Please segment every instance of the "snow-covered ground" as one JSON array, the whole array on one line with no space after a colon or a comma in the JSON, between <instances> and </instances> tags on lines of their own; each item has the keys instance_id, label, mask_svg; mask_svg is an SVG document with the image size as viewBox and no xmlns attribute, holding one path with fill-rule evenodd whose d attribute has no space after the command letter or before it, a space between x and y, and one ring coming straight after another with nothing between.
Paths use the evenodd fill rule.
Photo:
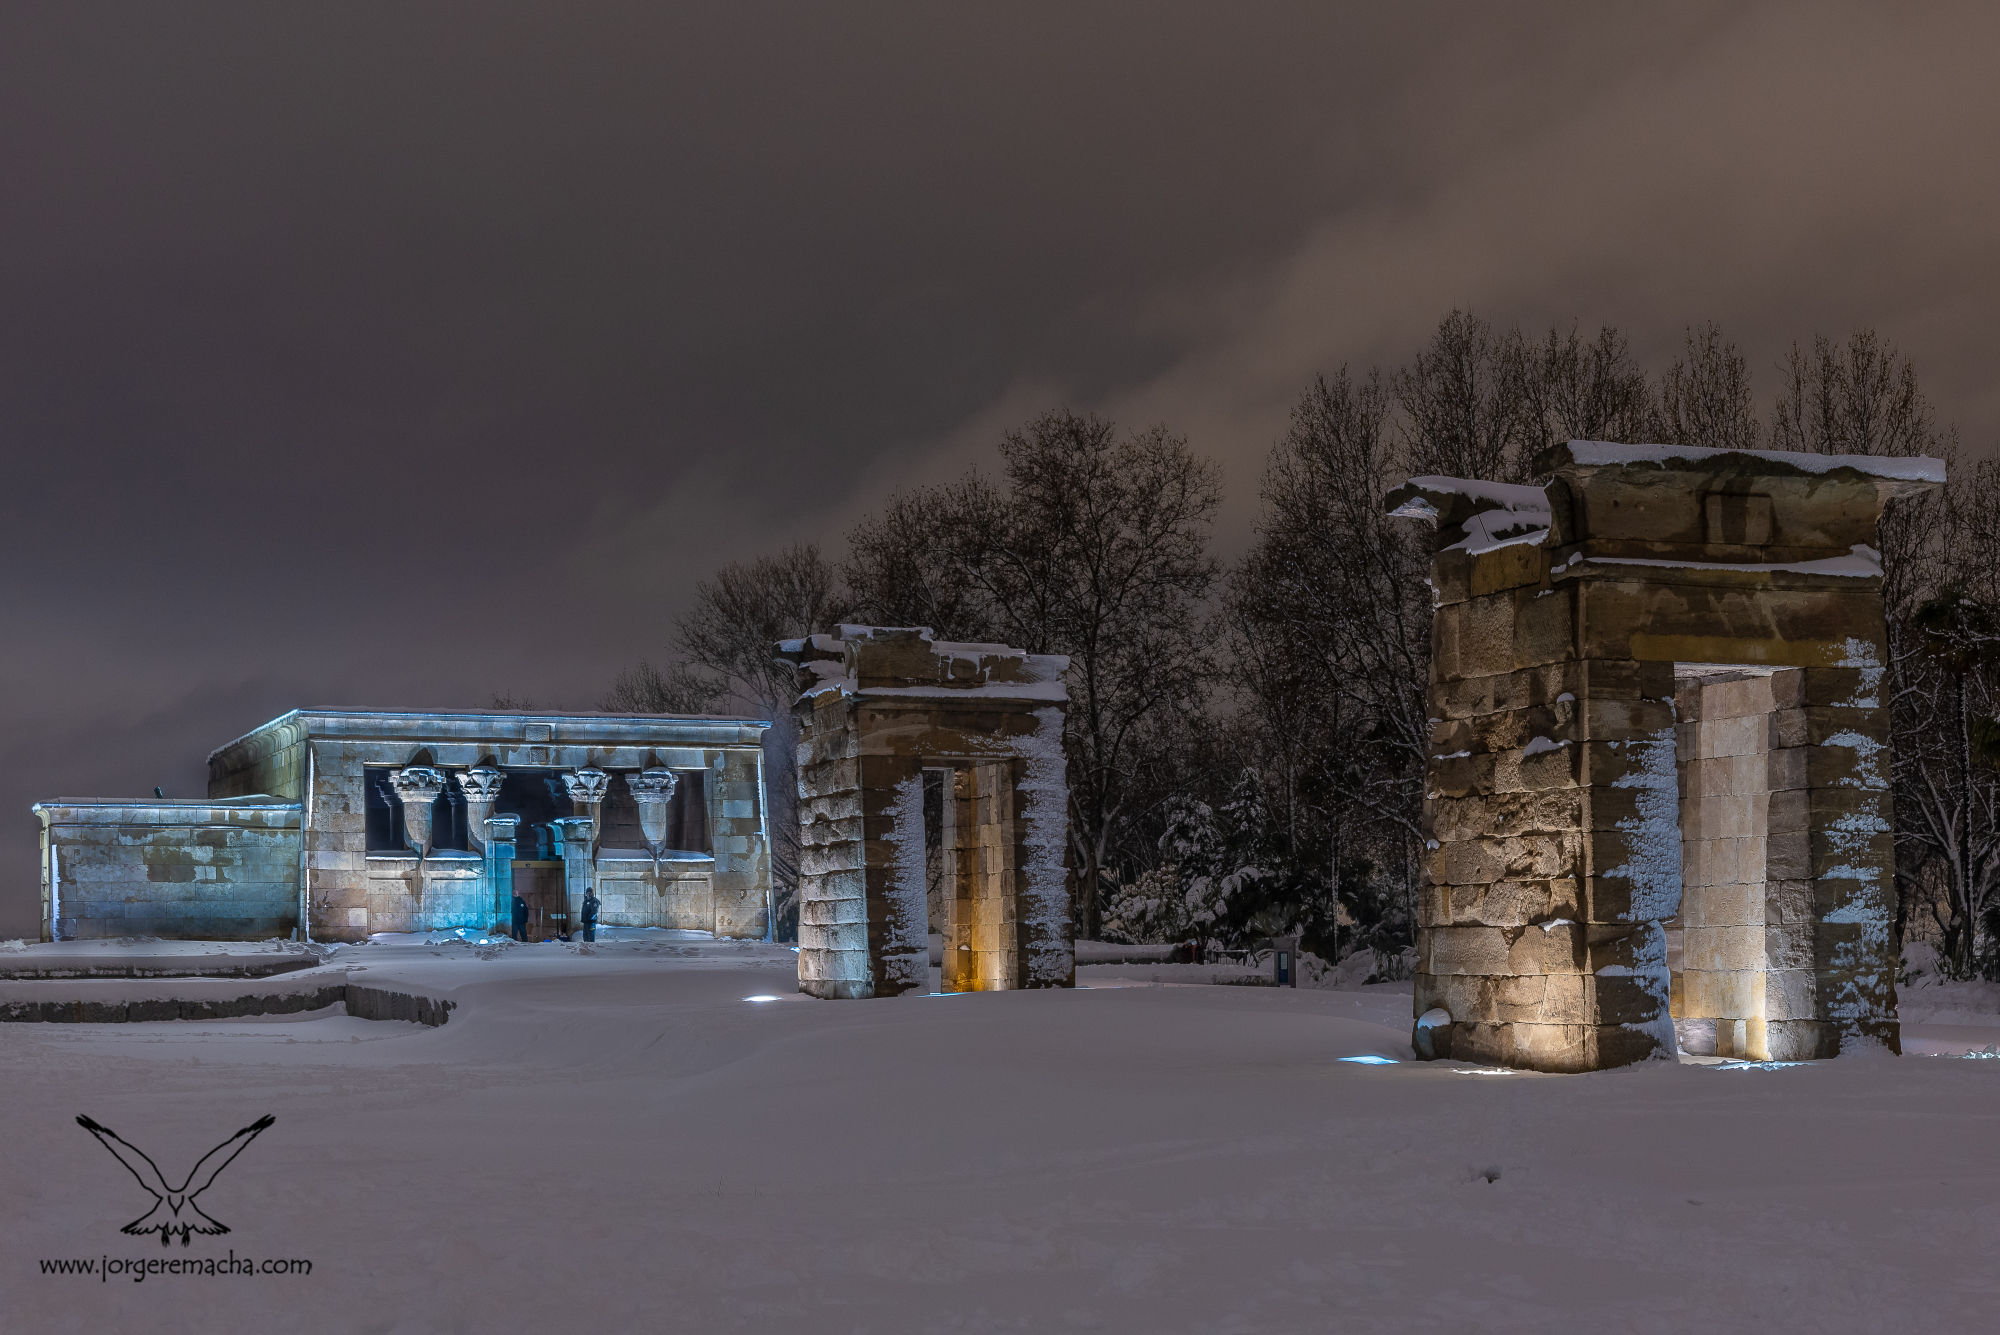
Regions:
<instances>
[{"instance_id":1,"label":"snow-covered ground","mask_svg":"<svg viewBox=\"0 0 2000 1335\"><path fill-rule=\"evenodd\" d=\"M2000 1175L1991 1152L2000 1115L2000 1061L1913 1057L1765 1069L1670 1064L1574 1078L1484 1072L1459 1063L1366 1065L1342 1057L1407 1058L1408 991L1394 984L1347 991L1143 982L1157 966L1089 965L1082 990L827 1003L796 994L789 950L630 932L596 947L386 943L337 950L329 966L459 1003L442 1029L319 1014L209 1023L0 1025L0 1113L12 1144L0 1167L9 1248L0 1270L0 1330L17 1331L1330 1331L1984 1330L2000 1300ZM233 1232L167 1248L117 1232L152 1201L75 1118L80 1112L119 1132L176 1176L237 1128L276 1115L199 1202ZM43 1258L228 1256L310 1259L310 1276L42 1275ZM1927 988L1910 1041L1959 1051L2000 1039L2000 1019L1980 993Z\"/></svg>"}]
</instances>

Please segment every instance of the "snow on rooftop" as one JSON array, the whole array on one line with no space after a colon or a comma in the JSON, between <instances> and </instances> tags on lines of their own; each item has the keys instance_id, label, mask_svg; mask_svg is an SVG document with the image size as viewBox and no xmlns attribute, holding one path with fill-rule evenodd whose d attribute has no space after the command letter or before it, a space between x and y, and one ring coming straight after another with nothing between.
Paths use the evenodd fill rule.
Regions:
<instances>
[{"instance_id":1,"label":"snow on rooftop","mask_svg":"<svg viewBox=\"0 0 2000 1335\"><path fill-rule=\"evenodd\" d=\"M1549 506L1545 489L1538 485L1505 483L1476 479L1467 479L1435 475L1423 475L1410 478L1408 485L1428 491L1467 497L1475 502L1489 502L1496 507L1524 513L1548 514Z\"/></svg>"},{"instance_id":2,"label":"snow on rooftop","mask_svg":"<svg viewBox=\"0 0 2000 1335\"><path fill-rule=\"evenodd\" d=\"M1579 465L1593 467L1640 463L1697 463L1734 454L1814 474L1823 474L1848 468L1871 477L1941 485L1945 480L1945 462L1925 456L1898 457L1870 455L1835 455L1782 451L1732 450L1698 447L1574 440L1567 443L1571 458Z\"/></svg>"},{"instance_id":3,"label":"snow on rooftop","mask_svg":"<svg viewBox=\"0 0 2000 1335\"><path fill-rule=\"evenodd\" d=\"M815 642L829 639L836 643L847 640L868 640L879 636L886 637L913 633L923 639L930 640L934 639L935 632L929 626L884 626L854 623L841 623L838 628L838 634L832 637L814 636Z\"/></svg>"}]
</instances>

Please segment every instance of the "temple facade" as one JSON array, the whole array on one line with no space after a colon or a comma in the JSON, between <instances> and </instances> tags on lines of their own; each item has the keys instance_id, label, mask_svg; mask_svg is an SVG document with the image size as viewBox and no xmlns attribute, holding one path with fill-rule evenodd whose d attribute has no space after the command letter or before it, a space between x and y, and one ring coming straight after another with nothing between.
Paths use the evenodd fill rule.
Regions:
<instances>
[{"instance_id":1,"label":"temple facade","mask_svg":"<svg viewBox=\"0 0 2000 1335\"><path fill-rule=\"evenodd\" d=\"M533 937L566 935L578 924L584 893L596 890L600 925L687 928L732 937L766 937L771 923L771 876L761 741L767 722L726 717L485 712L298 710L284 715L210 754L206 799L62 799L34 806L42 824L42 934L45 941L131 936L254 940L303 932L318 941L360 941L372 933L458 928L506 932L515 893L529 903Z\"/></svg>"}]
</instances>

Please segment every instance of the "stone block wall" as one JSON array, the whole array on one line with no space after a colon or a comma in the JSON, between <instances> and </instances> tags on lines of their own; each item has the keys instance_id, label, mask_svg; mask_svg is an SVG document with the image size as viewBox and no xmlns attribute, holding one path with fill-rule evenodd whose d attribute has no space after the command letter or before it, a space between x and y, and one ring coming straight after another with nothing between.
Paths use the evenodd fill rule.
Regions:
<instances>
[{"instance_id":1,"label":"stone block wall","mask_svg":"<svg viewBox=\"0 0 2000 1335\"><path fill-rule=\"evenodd\" d=\"M812 716L803 721L797 754L798 812L801 828L800 878L799 975L801 990L825 998L871 997L875 990L875 952L871 952L869 894L858 731L851 726L849 704L836 692L800 704ZM897 968L898 991L915 985ZM878 917L898 911L898 905L885 905Z\"/></svg>"},{"instance_id":2,"label":"stone block wall","mask_svg":"<svg viewBox=\"0 0 2000 1335\"><path fill-rule=\"evenodd\" d=\"M713 891L713 858L680 856L663 859L656 870L650 859L635 856L609 857L599 854L596 891L601 903L598 922L603 926L654 927L733 934L716 931L716 901Z\"/></svg>"},{"instance_id":3,"label":"stone block wall","mask_svg":"<svg viewBox=\"0 0 2000 1335\"><path fill-rule=\"evenodd\" d=\"M478 854L436 849L420 860L415 854L364 855L366 925L369 932L404 932L466 928L482 931L498 929L493 899L487 884L484 860ZM324 895L324 880L317 883Z\"/></svg>"},{"instance_id":4,"label":"stone block wall","mask_svg":"<svg viewBox=\"0 0 2000 1335\"><path fill-rule=\"evenodd\" d=\"M761 750L732 750L716 754L711 761L708 808L712 854L711 879L713 930L717 936L760 937L767 934L771 873Z\"/></svg>"},{"instance_id":5,"label":"stone block wall","mask_svg":"<svg viewBox=\"0 0 2000 1335\"><path fill-rule=\"evenodd\" d=\"M300 812L297 804L163 801L147 803L46 803L35 808L43 823L43 937L66 940L137 936L248 941L291 936L299 921Z\"/></svg>"},{"instance_id":6,"label":"stone block wall","mask_svg":"<svg viewBox=\"0 0 2000 1335\"><path fill-rule=\"evenodd\" d=\"M1598 660L1544 663L1437 684L1432 694L1434 765L1425 808L1432 841L1423 861L1415 1003L1420 1015L1439 1007L1450 1014L1450 1056L1544 1070L1582 1070L1617 1065L1673 1048L1663 923L1678 905L1679 858L1671 666Z\"/></svg>"}]
</instances>

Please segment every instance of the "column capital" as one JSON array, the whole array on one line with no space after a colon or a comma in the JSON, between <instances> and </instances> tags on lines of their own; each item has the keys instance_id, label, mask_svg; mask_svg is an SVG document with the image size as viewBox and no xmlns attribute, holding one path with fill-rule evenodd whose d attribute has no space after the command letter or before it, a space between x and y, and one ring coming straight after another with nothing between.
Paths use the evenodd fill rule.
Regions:
<instances>
[{"instance_id":1,"label":"column capital","mask_svg":"<svg viewBox=\"0 0 2000 1335\"><path fill-rule=\"evenodd\" d=\"M626 783L635 800L642 834L656 858L665 846L668 835L668 805L677 790L678 778L670 768L648 768L638 775L626 775Z\"/></svg>"},{"instance_id":2,"label":"column capital","mask_svg":"<svg viewBox=\"0 0 2000 1335\"><path fill-rule=\"evenodd\" d=\"M401 800L407 805L413 802L430 803L443 793L446 778L440 770L427 766L409 766L390 775L390 783Z\"/></svg>"},{"instance_id":3,"label":"column capital","mask_svg":"<svg viewBox=\"0 0 2000 1335\"><path fill-rule=\"evenodd\" d=\"M478 766L458 773L454 778L469 802L491 802L496 800L505 777L501 770L488 766Z\"/></svg>"},{"instance_id":4,"label":"column capital","mask_svg":"<svg viewBox=\"0 0 2000 1335\"><path fill-rule=\"evenodd\" d=\"M562 779L568 794L573 802L596 803L603 800L608 790L609 776L605 771L592 767L585 767L563 775Z\"/></svg>"},{"instance_id":5,"label":"column capital","mask_svg":"<svg viewBox=\"0 0 2000 1335\"><path fill-rule=\"evenodd\" d=\"M627 775L626 782L633 795L642 800L651 795L670 800L675 794L678 786L678 777L672 769L655 767L647 769L640 773Z\"/></svg>"}]
</instances>

